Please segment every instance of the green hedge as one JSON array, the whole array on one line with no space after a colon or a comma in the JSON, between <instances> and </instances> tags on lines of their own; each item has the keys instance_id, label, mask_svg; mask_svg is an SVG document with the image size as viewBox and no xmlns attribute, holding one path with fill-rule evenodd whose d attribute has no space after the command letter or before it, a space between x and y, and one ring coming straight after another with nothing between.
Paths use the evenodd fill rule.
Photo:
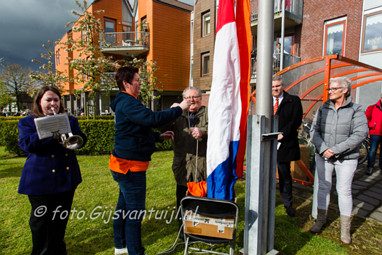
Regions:
<instances>
[{"instance_id":1,"label":"green hedge","mask_svg":"<svg viewBox=\"0 0 382 255\"><path fill-rule=\"evenodd\" d=\"M96 116L95 119L98 120L114 120L114 115L99 115L101 116ZM86 117L88 116L74 116L79 120L85 120L89 119L90 120L94 120L94 117L92 116Z\"/></svg>"},{"instance_id":2,"label":"green hedge","mask_svg":"<svg viewBox=\"0 0 382 255\"><path fill-rule=\"evenodd\" d=\"M102 120L98 119L94 120L92 119L86 120L86 118L82 120L79 120L79 124L83 133L87 136L88 140L86 144L83 148L76 150L77 154L88 155L95 155L108 154L112 151L114 143L114 120ZM0 145L5 146L7 151L12 154L23 155L23 151L19 148L18 143L18 137L19 133L17 127L18 120L0 119ZM161 143L156 143L156 150L172 150L172 145L171 140L168 140Z\"/></svg>"},{"instance_id":3,"label":"green hedge","mask_svg":"<svg viewBox=\"0 0 382 255\"><path fill-rule=\"evenodd\" d=\"M88 140L85 146L79 150L78 149L78 154L93 155L108 154L112 152L114 141L114 120L88 120L79 120L79 124L83 133L86 135Z\"/></svg>"},{"instance_id":4,"label":"green hedge","mask_svg":"<svg viewBox=\"0 0 382 255\"><path fill-rule=\"evenodd\" d=\"M10 153L19 155L20 156L24 154L24 153L20 148L18 145L18 136L19 134L17 126L18 120L9 120L5 121L1 120L0 123L0 145L6 146L5 147L6 151L10 152Z\"/></svg>"}]
</instances>

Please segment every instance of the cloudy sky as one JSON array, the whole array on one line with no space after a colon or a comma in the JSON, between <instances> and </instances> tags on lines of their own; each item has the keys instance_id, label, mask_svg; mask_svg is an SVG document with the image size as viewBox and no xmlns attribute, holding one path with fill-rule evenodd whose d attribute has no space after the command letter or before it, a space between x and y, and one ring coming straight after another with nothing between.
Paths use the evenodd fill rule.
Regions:
<instances>
[{"instance_id":1,"label":"cloudy sky","mask_svg":"<svg viewBox=\"0 0 382 255\"><path fill-rule=\"evenodd\" d=\"M45 44L50 40L53 44L57 39L61 39L64 34L70 29L64 26L69 22L75 20L76 16L72 14L72 10L79 10L78 6L75 4L75 0L0 0L0 58L3 58L3 64L8 62L14 64L19 64L25 68L29 67L34 70L38 70L38 64L30 62L33 59L41 60L41 53L46 53L41 44ZM179 0L193 5L194 0ZM93 1L89 0L87 2L89 6ZM82 4L82 0L78 1Z\"/></svg>"},{"instance_id":2,"label":"cloudy sky","mask_svg":"<svg viewBox=\"0 0 382 255\"><path fill-rule=\"evenodd\" d=\"M37 70L39 65L31 62L32 59L36 59L41 60L40 55L46 51L41 46L49 40L53 42L63 36L69 29L65 25L76 18L72 13L74 9L79 10L74 0L0 0L0 58L4 58L4 62L14 63Z\"/></svg>"}]
</instances>

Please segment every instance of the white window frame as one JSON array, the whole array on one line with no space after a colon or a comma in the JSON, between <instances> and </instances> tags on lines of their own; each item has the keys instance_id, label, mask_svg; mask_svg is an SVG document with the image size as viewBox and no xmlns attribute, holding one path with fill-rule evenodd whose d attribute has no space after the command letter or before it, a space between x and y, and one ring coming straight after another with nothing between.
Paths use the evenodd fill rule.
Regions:
<instances>
[{"instance_id":1,"label":"white window frame","mask_svg":"<svg viewBox=\"0 0 382 255\"><path fill-rule=\"evenodd\" d=\"M382 8L378 8L374 9L364 13L363 18L362 30L361 45L361 53L364 53L378 51L382 51L382 47L378 48L371 49L365 50L365 44L366 26L366 22L367 18L373 16L378 15L382 15Z\"/></svg>"},{"instance_id":2,"label":"white window frame","mask_svg":"<svg viewBox=\"0 0 382 255\"><path fill-rule=\"evenodd\" d=\"M211 16L210 11L208 11L202 14L202 37L208 36L211 32ZM208 16L208 20L207 18Z\"/></svg>"},{"instance_id":3,"label":"white window frame","mask_svg":"<svg viewBox=\"0 0 382 255\"><path fill-rule=\"evenodd\" d=\"M322 55L324 56L326 55L327 47L327 33L328 27L340 24L343 24L343 28L342 45L342 50L341 55L344 56L345 56L346 50L345 51L346 40L347 22L347 17L343 17L328 21L327 20L324 24L323 39L323 48Z\"/></svg>"},{"instance_id":4,"label":"white window frame","mask_svg":"<svg viewBox=\"0 0 382 255\"><path fill-rule=\"evenodd\" d=\"M207 76L209 75L210 67L209 69L210 63L210 52L205 52L201 54L201 76ZM208 58L208 63L206 63L206 58Z\"/></svg>"}]
</instances>

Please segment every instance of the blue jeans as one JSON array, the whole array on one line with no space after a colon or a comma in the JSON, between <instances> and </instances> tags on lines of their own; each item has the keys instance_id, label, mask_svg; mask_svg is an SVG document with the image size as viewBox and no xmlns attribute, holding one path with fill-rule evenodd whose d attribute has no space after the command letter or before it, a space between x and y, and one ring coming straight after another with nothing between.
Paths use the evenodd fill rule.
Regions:
<instances>
[{"instance_id":1,"label":"blue jeans","mask_svg":"<svg viewBox=\"0 0 382 255\"><path fill-rule=\"evenodd\" d=\"M367 167L374 167L374 166L376 159L376 155L378 148L378 147L381 143L381 136L377 135L370 135L370 150L368 154L368 162ZM382 168L382 158L380 155L379 162L379 166L381 170Z\"/></svg>"},{"instance_id":2,"label":"blue jeans","mask_svg":"<svg viewBox=\"0 0 382 255\"><path fill-rule=\"evenodd\" d=\"M131 172L129 171L125 174L118 173L111 171L113 178L119 185L119 196L118 201L113 219L113 224L115 248L127 248L129 255L140 255L144 254L145 249L143 248L141 240L141 223L145 213L146 178L146 171L138 172Z\"/></svg>"}]
</instances>

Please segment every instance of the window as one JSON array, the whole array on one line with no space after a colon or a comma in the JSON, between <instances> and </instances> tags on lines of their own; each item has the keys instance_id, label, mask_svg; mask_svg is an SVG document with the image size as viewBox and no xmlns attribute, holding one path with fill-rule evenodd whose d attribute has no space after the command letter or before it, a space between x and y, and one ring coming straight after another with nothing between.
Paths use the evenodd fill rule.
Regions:
<instances>
[{"instance_id":1,"label":"window","mask_svg":"<svg viewBox=\"0 0 382 255\"><path fill-rule=\"evenodd\" d=\"M115 20L106 18L104 18L104 25L105 35L105 39L108 44L111 44L115 42L114 38L115 34Z\"/></svg>"},{"instance_id":2,"label":"window","mask_svg":"<svg viewBox=\"0 0 382 255\"><path fill-rule=\"evenodd\" d=\"M131 27L129 26L123 25L122 29L124 33L123 34L123 39L124 41L129 40L134 40L133 32L132 34L131 31Z\"/></svg>"},{"instance_id":3,"label":"window","mask_svg":"<svg viewBox=\"0 0 382 255\"><path fill-rule=\"evenodd\" d=\"M60 50L59 48L56 52L56 65L59 65L60 63Z\"/></svg>"},{"instance_id":4,"label":"window","mask_svg":"<svg viewBox=\"0 0 382 255\"><path fill-rule=\"evenodd\" d=\"M208 52L204 53L202 53L201 56L201 60L202 64L201 68L202 70L201 69L202 76L205 76L209 74L209 69L210 57L210 53Z\"/></svg>"},{"instance_id":5,"label":"window","mask_svg":"<svg viewBox=\"0 0 382 255\"><path fill-rule=\"evenodd\" d=\"M88 41L87 32L87 31L82 30L81 33L81 39L83 42L87 42Z\"/></svg>"},{"instance_id":6,"label":"window","mask_svg":"<svg viewBox=\"0 0 382 255\"><path fill-rule=\"evenodd\" d=\"M284 37L284 53L293 55L294 54L293 49L293 35L287 35L285 36ZM276 41L274 43L274 50L276 47L277 43L280 43L281 45L281 37L278 37Z\"/></svg>"},{"instance_id":7,"label":"window","mask_svg":"<svg viewBox=\"0 0 382 255\"><path fill-rule=\"evenodd\" d=\"M202 14L202 37L209 35L211 31L210 30L211 25L210 24L210 13L209 11Z\"/></svg>"},{"instance_id":8,"label":"window","mask_svg":"<svg viewBox=\"0 0 382 255\"><path fill-rule=\"evenodd\" d=\"M363 29L362 48L362 52L365 52L378 50L382 50L382 11L379 11L381 12L369 14L364 16Z\"/></svg>"},{"instance_id":9,"label":"window","mask_svg":"<svg viewBox=\"0 0 382 255\"><path fill-rule=\"evenodd\" d=\"M336 54L345 55L344 45L346 30L345 32L346 26L346 18L341 18L339 19L334 20L326 22L325 21L324 34L324 48L323 55L329 55Z\"/></svg>"}]
</instances>

